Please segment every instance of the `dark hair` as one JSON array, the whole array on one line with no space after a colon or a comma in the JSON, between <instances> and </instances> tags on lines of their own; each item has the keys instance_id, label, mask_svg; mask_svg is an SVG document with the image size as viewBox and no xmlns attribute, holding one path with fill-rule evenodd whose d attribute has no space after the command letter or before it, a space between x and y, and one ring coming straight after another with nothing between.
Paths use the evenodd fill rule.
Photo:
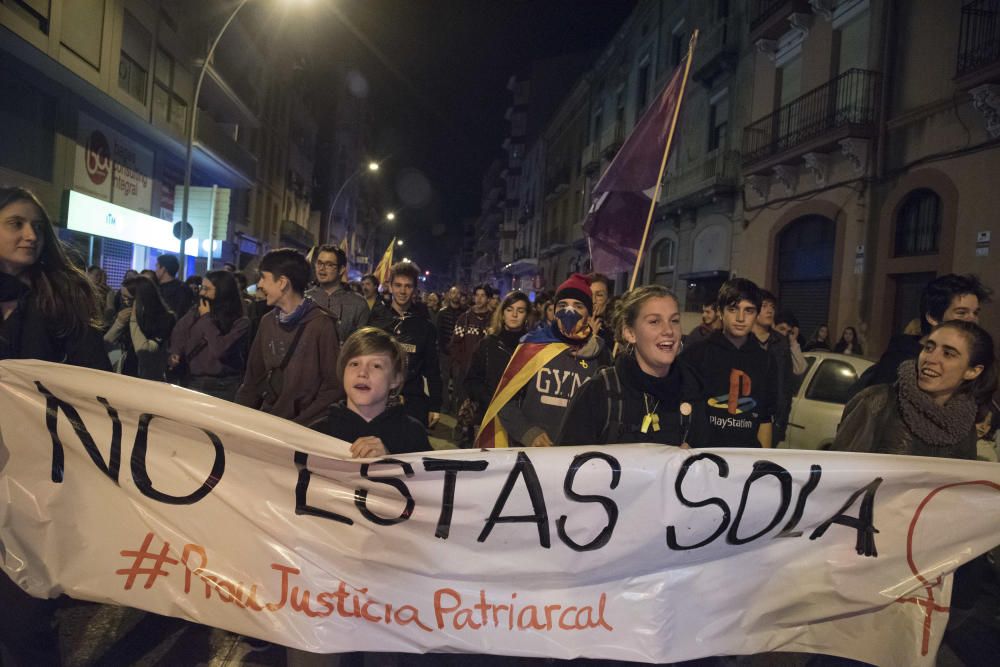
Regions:
<instances>
[{"instance_id":1,"label":"dark hair","mask_svg":"<svg viewBox=\"0 0 1000 667\"><path fill-rule=\"evenodd\" d=\"M176 321L175 314L171 311L163 300L158 287L153 281L143 276L139 276L125 281L122 285L133 295L133 306L136 320L141 331L148 338L164 341L168 339Z\"/></svg>"},{"instance_id":2,"label":"dark hair","mask_svg":"<svg viewBox=\"0 0 1000 667\"><path fill-rule=\"evenodd\" d=\"M340 248L331 244L319 245L313 257L313 262L318 261L319 254L324 252L336 254L337 260L338 268L345 268L347 265L347 260L345 252Z\"/></svg>"},{"instance_id":3,"label":"dark hair","mask_svg":"<svg viewBox=\"0 0 1000 667\"><path fill-rule=\"evenodd\" d=\"M157 266L164 269L171 277L176 277L180 267L179 261L176 256L168 254L157 256Z\"/></svg>"},{"instance_id":4,"label":"dark hair","mask_svg":"<svg viewBox=\"0 0 1000 667\"><path fill-rule=\"evenodd\" d=\"M830 336L829 331L829 327L827 323L823 323L817 326L810 340L819 342L819 333L821 329L826 328L827 332L825 341L829 343Z\"/></svg>"},{"instance_id":5,"label":"dark hair","mask_svg":"<svg viewBox=\"0 0 1000 667\"><path fill-rule=\"evenodd\" d=\"M202 285L203 279L200 275L191 275L185 280L185 284L189 286L193 285L198 286Z\"/></svg>"},{"instance_id":6,"label":"dark hair","mask_svg":"<svg viewBox=\"0 0 1000 667\"><path fill-rule=\"evenodd\" d=\"M603 283L606 287L610 288L611 282L609 278L605 275L597 272L593 272L586 276L590 281L591 286L596 282Z\"/></svg>"},{"instance_id":7,"label":"dark hair","mask_svg":"<svg viewBox=\"0 0 1000 667\"><path fill-rule=\"evenodd\" d=\"M982 366L983 370L976 378L963 384L958 391L971 394L978 406L990 401L997 388L997 382L996 353L993 338L988 332L977 324L961 320L950 320L934 327L930 333L943 328L952 328L963 334L969 344L969 367Z\"/></svg>"},{"instance_id":8,"label":"dark hair","mask_svg":"<svg viewBox=\"0 0 1000 667\"><path fill-rule=\"evenodd\" d=\"M305 257L299 252L290 248L284 248L271 251L264 255L258 268L262 272L270 272L276 280L281 277L287 278L293 291L298 294L303 294L307 288L311 277L311 267Z\"/></svg>"},{"instance_id":9,"label":"dark hair","mask_svg":"<svg viewBox=\"0 0 1000 667\"><path fill-rule=\"evenodd\" d=\"M984 434L983 439L989 440L993 440L1000 425L1000 404L995 400L991 399L986 402L979 405L976 418L977 425L984 422L987 417L991 415L991 424L988 431Z\"/></svg>"},{"instance_id":10,"label":"dark hair","mask_svg":"<svg viewBox=\"0 0 1000 667\"><path fill-rule=\"evenodd\" d=\"M233 274L241 292L245 290L249 283L247 276L242 272L236 272Z\"/></svg>"},{"instance_id":11,"label":"dark hair","mask_svg":"<svg viewBox=\"0 0 1000 667\"><path fill-rule=\"evenodd\" d=\"M796 327L800 324L792 312L784 311L778 313L775 317L774 321L775 325L785 323L792 327Z\"/></svg>"},{"instance_id":12,"label":"dark hair","mask_svg":"<svg viewBox=\"0 0 1000 667\"><path fill-rule=\"evenodd\" d=\"M734 278L725 282L719 290L717 300L718 310L722 311L728 306L735 306L745 300L751 302L759 311L762 305L762 297L760 288L752 281L744 278Z\"/></svg>"},{"instance_id":13,"label":"dark hair","mask_svg":"<svg viewBox=\"0 0 1000 667\"><path fill-rule=\"evenodd\" d=\"M139 275L147 278L157 284L158 279L154 270L150 269L144 269L139 272Z\"/></svg>"},{"instance_id":14,"label":"dark hair","mask_svg":"<svg viewBox=\"0 0 1000 667\"><path fill-rule=\"evenodd\" d=\"M759 288L760 293L761 297L761 308L764 303L769 301L776 307L778 303L777 297L770 291L763 288Z\"/></svg>"},{"instance_id":15,"label":"dark hair","mask_svg":"<svg viewBox=\"0 0 1000 667\"><path fill-rule=\"evenodd\" d=\"M222 333L228 334L236 320L243 316L243 304L238 283L234 274L227 270L215 270L207 273L205 278L212 283L215 288L215 298L209 301L210 315Z\"/></svg>"},{"instance_id":16,"label":"dark hair","mask_svg":"<svg viewBox=\"0 0 1000 667\"><path fill-rule=\"evenodd\" d=\"M367 274L362 277L361 282L368 281L377 288L379 284L377 278L372 274Z\"/></svg>"},{"instance_id":17,"label":"dark hair","mask_svg":"<svg viewBox=\"0 0 1000 667\"><path fill-rule=\"evenodd\" d=\"M403 261L395 264L390 269L388 278L390 285L397 276L404 277L410 277L416 287L419 276L419 266L412 262Z\"/></svg>"},{"instance_id":18,"label":"dark hair","mask_svg":"<svg viewBox=\"0 0 1000 667\"><path fill-rule=\"evenodd\" d=\"M65 247L56 235L51 220L42 204L31 191L18 187L0 187L0 210L18 202L28 202L38 209L42 222L39 234L43 242L37 262L23 270L32 288L31 299L56 336L63 337L82 334L88 327L103 327L103 316L96 289L85 273L70 260Z\"/></svg>"},{"instance_id":19,"label":"dark hair","mask_svg":"<svg viewBox=\"0 0 1000 667\"><path fill-rule=\"evenodd\" d=\"M92 265L87 268L87 274L94 273L97 275L99 283L96 283L100 286L106 286L107 280L107 273L101 266L97 265Z\"/></svg>"},{"instance_id":20,"label":"dark hair","mask_svg":"<svg viewBox=\"0 0 1000 667\"><path fill-rule=\"evenodd\" d=\"M228 271L235 273L237 272L237 268L236 265L231 262L226 262L223 264L223 268Z\"/></svg>"},{"instance_id":21,"label":"dark hair","mask_svg":"<svg viewBox=\"0 0 1000 667\"><path fill-rule=\"evenodd\" d=\"M473 296L477 290L483 290L488 299L489 298L493 297L495 293L493 287L487 284L479 284L474 287L473 292Z\"/></svg>"},{"instance_id":22,"label":"dark hair","mask_svg":"<svg viewBox=\"0 0 1000 667\"><path fill-rule=\"evenodd\" d=\"M969 294L975 295L981 304L989 302L993 291L985 286L975 274L960 275L956 274L946 274L931 281L924 289L921 295L920 308L920 316L921 332L925 334L929 333L933 326L927 319L928 315L940 324L954 297Z\"/></svg>"},{"instance_id":23,"label":"dark hair","mask_svg":"<svg viewBox=\"0 0 1000 667\"><path fill-rule=\"evenodd\" d=\"M523 291L517 290L513 290L504 297L498 308L495 309L491 318L489 333L497 334L505 329L503 315L503 310L517 302L522 301L526 304L528 313L530 315L532 305L528 296ZM526 316L524 328L528 327L528 319Z\"/></svg>"},{"instance_id":24,"label":"dark hair","mask_svg":"<svg viewBox=\"0 0 1000 667\"><path fill-rule=\"evenodd\" d=\"M843 352L847 349L848 343L845 339L844 335L849 329L853 335L851 343L853 354L863 356L863 351L857 331L854 327L849 326L845 327L839 340L835 345L833 349L834 352Z\"/></svg>"},{"instance_id":25,"label":"dark hair","mask_svg":"<svg viewBox=\"0 0 1000 667\"><path fill-rule=\"evenodd\" d=\"M338 377L342 384L346 365L350 360L359 356L374 354L385 354L389 356L392 364L393 370L401 379L405 379L406 373L407 354L393 336L385 331L376 327L366 326L357 330L348 337L340 349L337 364Z\"/></svg>"},{"instance_id":26,"label":"dark hair","mask_svg":"<svg viewBox=\"0 0 1000 667\"><path fill-rule=\"evenodd\" d=\"M612 322L615 339L622 344L626 343L623 336L624 326L633 327L644 303L653 298L667 297L672 299L679 305L677 298L669 289L662 285L655 284L637 287L621 296L614 306Z\"/></svg>"}]
</instances>

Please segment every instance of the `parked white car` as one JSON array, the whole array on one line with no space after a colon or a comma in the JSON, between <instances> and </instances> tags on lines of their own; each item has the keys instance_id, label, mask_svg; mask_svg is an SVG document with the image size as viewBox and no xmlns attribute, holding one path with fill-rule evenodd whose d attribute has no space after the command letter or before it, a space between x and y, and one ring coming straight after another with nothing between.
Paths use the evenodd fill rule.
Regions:
<instances>
[{"instance_id":1,"label":"parked white car","mask_svg":"<svg viewBox=\"0 0 1000 667\"><path fill-rule=\"evenodd\" d=\"M829 449L832 445L844 407L851 397L849 390L859 377L874 362L858 357L829 352L812 351L804 353L808 367L793 396L786 438L778 447L796 449Z\"/></svg>"}]
</instances>

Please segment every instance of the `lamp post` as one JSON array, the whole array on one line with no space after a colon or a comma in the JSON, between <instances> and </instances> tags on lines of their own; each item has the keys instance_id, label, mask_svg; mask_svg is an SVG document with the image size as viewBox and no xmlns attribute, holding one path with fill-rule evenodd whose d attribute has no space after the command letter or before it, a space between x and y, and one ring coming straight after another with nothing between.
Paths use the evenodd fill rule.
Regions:
<instances>
[{"instance_id":1,"label":"lamp post","mask_svg":"<svg viewBox=\"0 0 1000 667\"><path fill-rule=\"evenodd\" d=\"M344 181L336 193L332 201L327 219L326 229L324 233L321 233L321 243L327 242L325 236L329 234L329 230L332 224L335 210L340 197L344 192L348 184L363 172L374 173L378 172L380 168L380 163L376 161L369 161L366 165L362 165L349 176Z\"/></svg>"},{"instance_id":2,"label":"lamp post","mask_svg":"<svg viewBox=\"0 0 1000 667\"><path fill-rule=\"evenodd\" d=\"M206 73L215 51L222 37L238 13L249 0L241 0L215 37L202 64L198 76L191 105L191 114L186 141L185 166L181 217L182 227L180 235L180 252L181 276L185 280L187 276L187 264L185 251L188 219L193 151L193 146L196 129L200 93Z\"/></svg>"}]
</instances>

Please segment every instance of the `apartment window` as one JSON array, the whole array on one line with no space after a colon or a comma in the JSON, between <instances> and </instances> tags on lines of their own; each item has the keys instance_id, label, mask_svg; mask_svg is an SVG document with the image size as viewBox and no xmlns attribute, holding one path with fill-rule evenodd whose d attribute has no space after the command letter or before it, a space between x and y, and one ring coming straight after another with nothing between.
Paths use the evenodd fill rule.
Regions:
<instances>
[{"instance_id":1,"label":"apartment window","mask_svg":"<svg viewBox=\"0 0 1000 667\"><path fill-rule=\"evenodd\" d=\"M680 31L672 33L670 45L671 51L671 58L670 62L673 67L677 67L685 57L687 49L686 44L686 36L684 32L678 32Z\"/></svg>"},{"instance_id":2,"label":"apartment window","mask_svg":"<svg viewBox=\"0 0 1000 667\"><path fill-rule=\"evenodd\" d=\"M652 283L662 285L673 289L674 279L674 274L676 259L676 242L670 238L666 238L659 241L652 249L652 260L651 264L653 270Z\"/></svg>"},{"instance_id":3,"label":"apartment window","mask_svg":"<svg viewBox=\"0 0 1000 667\"><path fill-rule=\"evenodd\" d=\"M43 181L51 181L53 174L56 100L47 96L26 81L0 67L0 147L0 165Z\"/></svg>"},{"instance_id":4,"label":"apartment window","mask_svg":"<svg viewBox=\"0 0 1000 667\"><path fill-rule=\"evenodd\" d=\"M615 120L616 124L620 130L624 128L625 120L625 107L626 103L625 96L625 90L624 85L618 88L616 96L616 113Z\"/></svg>"},{"instance_id":5,"label":"apartment window","mask_svg":"<svg viewBox=\"0 0 1000 667\"><path fill-rule=\"evenodd\" d=\"M40 31L45 34L49 34L50 14L50 2L42 0L0 0L0 4L10 7L13 12L30 22L35 24Z\"/></svg>"},{"instance_id":6,"label":"apartment window","mask_svg":"<svg viewBox=\"0 0 1000 667\"><path fill-rule=\"evenodd\" d=\"M593 117L593 130L591 135L592 141L597 141L599 140L602 127L602 118L603 110L599 107Z\"/></svg>"},{"instance_id":7,"label":"apartment window","mask_svg":"<svg viewBox=\"0 0 1000 667\"><path fill-rule=\"evenodd\" d=\"M710 99L709 108L709 127L708 150L712 151L717 149L724 145L728 124L729 108L727 90L722 92Z\"/></svg>"},{"instance_id":8,"label":"apartment window","mask_svg":"<svg viewBox=\"0 0 1000 667\"><path fill-rule=\"evenodd\" d=\"M151 33L143 27L141 23L125 10L123 24L122 45L118 79L119 87L141 103L145 104L147 97L147 82L152 41Z\"/></svg>"},{"instance_id":9,"label":"apartment window","mask_svg":"<svg viewBox=\"0 0 1000 667\"><path fill-rule=\"evenodd\" d=\"M931 189L922 188L914 191L908 195L898 211L895 226L895 257L901 257L934 254L938 252L941 226L941 198Z\"/></svg>"},{"instance_id":10,"label":"apartment window","mask_svg":"<svg viewBox=\"0 0 1000 667\"><path fill-rule=\"evenodd\" d=\"M187 127L187 120L188 104L177 92L179 75L181 74L175 59L162 49L157 48L154 76L153 99L153 113L154 119L171 127L179 134L185 134Z\"/></svg>"},{"instance_id":11,"label":"apartment window","mask_svg":"<svg viewBox=\"0 0 1000 667\"><path fill-rule=\"evenodd\" d=\"M837 56L839 75L851 69L867 69L868 65L869 33L869 14L866 10L835 30L834 40Z\"/></svg>"},{"instance_id":12,"label":"apartment window","mask_svg":"<svg viewBox=\"0 0 1000 667\"><path fill-rule=\"evenodd\" d=\"M637 89L636 94L636 121L638 120L646 106L647 105L650 85L650 75L651 69L648 57L646 57L640 65L638 73Z\"/></svg>"},{"instance_id":13,"label":"apartment window","mask_svg":"<svg viewBox=\"0 0 1000 667\"><path fill-rule=\"evenodd\" d=\"M513 115L511 123L511 131L513 136L522 136L526 134L527 128L527 121L526 114L522 112L518 112Z\"/></svg>"}]
</instances>

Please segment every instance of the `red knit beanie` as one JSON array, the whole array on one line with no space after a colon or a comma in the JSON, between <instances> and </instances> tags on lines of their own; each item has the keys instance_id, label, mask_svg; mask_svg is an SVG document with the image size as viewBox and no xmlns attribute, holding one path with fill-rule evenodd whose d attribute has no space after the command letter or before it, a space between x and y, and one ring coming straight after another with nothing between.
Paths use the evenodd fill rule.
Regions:
<instances>
[{"instance_id":1,"label":"red knit beanie","mask_svg":"<svg viewBox=\"0 0 1000 667\"><path fill-rule=\"evenodd\" d=\"M590 284L590 280L585 276L578 273L573 273L565 282L561 284L556 292L555 297L556 303L563 299L575 299L581 301L586 307L589 313L593 313L592 295Z\"/></svg>"}]
</instances>

